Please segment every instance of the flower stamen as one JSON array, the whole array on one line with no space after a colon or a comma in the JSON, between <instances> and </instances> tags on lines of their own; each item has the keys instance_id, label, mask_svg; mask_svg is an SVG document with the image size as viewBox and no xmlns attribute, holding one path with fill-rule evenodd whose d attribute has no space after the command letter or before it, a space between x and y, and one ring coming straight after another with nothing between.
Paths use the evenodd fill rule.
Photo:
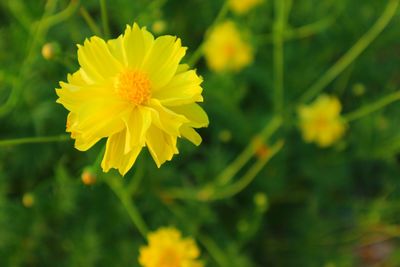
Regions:
<instances>
[{"instance_id":1,"label":"flower stamen","mask_svg":"<svg viewBox=\"0 0 400 267\"><path fill-rule=\"evenodd\" d=\"M138 71L130 70L122 73L118 75L116 79L115 86L117 93L124 99L130 102L135 105L140 105L147 102L151 95L151 86L150 81L145 73Z\"/></svg>"}]
</instances>

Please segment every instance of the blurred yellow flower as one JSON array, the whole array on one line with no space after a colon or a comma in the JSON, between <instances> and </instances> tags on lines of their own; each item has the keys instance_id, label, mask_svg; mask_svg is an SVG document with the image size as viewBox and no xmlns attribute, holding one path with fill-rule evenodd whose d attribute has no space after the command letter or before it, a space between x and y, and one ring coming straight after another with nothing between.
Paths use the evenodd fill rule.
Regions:
<instances>
[{"instance_id":1,"label":"blurred yellow flower","mask_svg":"<svg viewBox=\"0 0 400 267\"><path fill-rule=\"evenodd\" d=\"M216 26L210 33L204 45L204 52L207 63L210 68L211 69L217 72L226 71L239 71L253 61L253 52L251 46L242 39L241 35L233 21L227 21Z\"/></svg>"},{"instance_id":2,"label":"blurred yellow flower","mask_svg":"<svg viewBox=\"0 0 400 267\"><path fill-rule=\"evenodd\" d=\"M34 205L35 201L35 196L31 193L25 193L22 198L22 202L24 206L24 207L29 208L30 208Z\"/></svg>"},{"instance_id":3,"label":"blurred yellow flower","mask_svg":"<svg viewBox=\"0 0 400 267\"><path fill-rule=\"evenodd\" d=\"M160 228L160 229L148 235L148 246L140 248L139 263L144 267L202 267L203 265L198 259L200 252L194 240L190 238L183 239L180 232L174 228Z\"/></svg>"},{"instance_id":4,"label":"blurred yellow flower","mask_svg":"<svg viewBox=\"0 0 400 267\"><path fill-rule=\"evenodd\" d=\"M308 106L301 106L298 111L300 119L300 127L303 137L306 142L315 142L321 147L327 147L331 145L340 138L342 137L346 129L346 125L341 116L340 117L341 105L339 101L336 97L325 95L320 95L313 103Z\"/></svg>"},{"instance_id":5,"label":"blurred yellow flower","mask_svg":"<svg viewBox=\"0 0 400 267\"><path fill-rule=\"evenodd\" d=\"M249 10L262 3L264 1L262 0L229 0L229 4L231 9L236 13L240 15L247 13Z\"/></svg>"},{"instance_id":6,"label":"blurred yellow flower","mask_svg":"<svg viewBox=\"0 0 400 267\"><path fill-rule=\"evenodd\" d=\"M178 153L176 145L178 137L183 136L196 145L201 144L201 138L193 128L207 127L208 123L208 118L205 112L196 102L203 102L201 83L202 79L193 70L189 70L187 65L179 64L187 49L181 46L181 40L173 36L162 36L154 39L153 34L135 24L127 27L124 34L107 42L95 36L85 41L83 46L78 44L78 60L81 68L67 78L68 82L60 82L61 89L55 89L59 98L57 102L62 104L70 112L67 119L67 132L71 132L71 138L75 139L75 146L78 150L86 151L102 138L107 138L105 154L101 166L106 173L110 168L116 168L123 175L131 168L142 148L146 145L158 167Z\"/></svg>"}]
</instances>

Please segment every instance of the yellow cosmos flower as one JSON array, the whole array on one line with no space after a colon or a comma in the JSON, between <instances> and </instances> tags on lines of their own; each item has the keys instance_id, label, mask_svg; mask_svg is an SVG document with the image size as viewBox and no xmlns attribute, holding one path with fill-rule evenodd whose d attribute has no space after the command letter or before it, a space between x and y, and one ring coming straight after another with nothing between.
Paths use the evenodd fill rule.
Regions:
<instances>
[{"instance_id":1,"label":"yellow cosmos flower","mask_svg":"<svg viewBox=\"0 0 400 267\"><path fill-rule=\"evenodd\" d=\"M190 238L183 239L180 232L174 228L160 228L160 229L148 235L148 246L140 248L139 263L144 267L202 267L203 265L200 261L196 260L199 256L200 252L194 240Z\"/></svg>"},{"instance_id":2,"label":"yellow cosmos flower","mask_svg":"<svg viewBox=\"0 0 400 267\"><path fill-rule=\"evenodd\" d=\"M229 0L229 4L231 9L236 13L240 15L247 13L249 10L262 3L264 1L262 0Z\"/></svg>"},{"instance_id":3,"label":"yellow cosmos flower","mask_svg":"<svg viewBox=\"0 0 400 267\"><path fill-rule=\"evenodd\" d=\"M93 37L85 41L83 46L78 44L78 60L81 68L67 78L68 82L60 82L61 89L55 89L59 98L57 102L62 104L70 112L67 119L67 130L75 141L75 146L78 150L86 151L102 138L107 138L105 154L101 166L106 173L110 168L116 168L123 175L131 168L142 148L146 146L158 167L178 153L176 145L178 137L183 136L196 145L201 144L201 138L193 128L207 127L208 123L207 115L196 102L203 102L201 84L202 80L194 70L189 70L187 65L179 64L185 54L186 48L181 46L181 40L173 36L162 36L154 39L153 35L144 28L140 28L135 23L133 27L127 26L125 33L117 38L106 42L101 38Z\"/></svg>"},{"instance_id":4,"label":"yellow cosmos flower","mask_svg":"<svg viewBox=\"0 0 400 267\"><path fill-rule=\"evenodd\" d=\"M310 106L304 106L299 108L300 126L305 142L315 142L321 147L326 147L331 145L340 138L342 137L346 129L345 123L340 115L341 109L341 105L339 101L336 97L325 95L320 95Z\"/></svg>"},{"instance_id":5,"label":"yellow cosmos flower","mask_svg":"<svg viewBox=\"0 0 400 267\"><path fill-rule=\"evenodd\" d=\"M251 46L243 40L235 24L231 21L227 21L218 25L211 31L204 45L204 52L207 63L210 68L211 69L217 72L226 71L239 71L253 61L253 52Z\"/></svg>"}]
</instances>

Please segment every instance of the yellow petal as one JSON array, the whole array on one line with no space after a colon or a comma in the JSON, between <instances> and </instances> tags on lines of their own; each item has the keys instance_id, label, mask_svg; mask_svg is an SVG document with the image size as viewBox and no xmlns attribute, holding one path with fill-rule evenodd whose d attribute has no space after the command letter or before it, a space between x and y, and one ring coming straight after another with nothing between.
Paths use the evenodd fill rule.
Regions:
<instances>
[{"instance_id":1,"label":"yellow petal","mask_svg":"<svg viewBox=\"0 0 400 267\"><path fill-rule=\"evenodd\" d=\"M176 72L176 75L186 71L190 69L188 68L190 68L188 64L179 64Z\"/></svg>"},{"instance_id":2,"label":"yellow petal","mask_svg":"<svg viewBox=\"0 0 400 267\"><path fill-rule=\"evenodd\" d=\"M79 131L76 130L76 126L79 124L77 115L71 112L68 115L67 119L66 128L66 132L70 132L71 134L71 138L75 139L75 148L76 148L81 151L85 151L89 149L96 143L101 139L91 136L89 136L84 138Z\"/></svg>"},{"instance_id":3,"label":"yellow petal","mask_svg":"<svg viewBox=\"0 0 400 267\"><path fill-rule=\"evenodd\" d=\"M183 137L184 137L197 146L201 144L202 140L201 136L191 127L190 127L187 125L183 125L180 129L180 131Z\"/></svg>"},{"instance_id":4,"label":"yellow petal","mask_svg":"<svg viewBox=\"0 0 400 267\"><path fill-rule=\"evenodd\" d=\"M112 168L118 169L121 175L125 175L133 165L137 158L142 148L143 147L135 147L128 153L124 154L126 135L126 130L117 133L109 137L107 141L105 154L102 161L101 165L104 172L108 172Z\"/></svg>"},{"instance_id":5,"label":"yellow petal","mask_svg":"<svg viewBox=\"0 0 400 267\"><path fill-rule=\"evenodd\" d=\"M69 110L74 112L78 112L82 107L87 105L93 101L98 101L101 99L114 99L119 100L114 92L111 83L106 83L102 85L90 85L86 84L82 78L82 70L79 70L72 75L68 75L68 83L60 82L61 89L56 89L56 94L60 97L56 102L60 103Z\"/></svg>"},{"instance_id":6,"label":"yellow petal","mask_svg":"<svg viewBox=\"0 0 400 267\"><path fill-rule=\"evenodd\" d=\"M146 144L157 166L159 167L166 161L171 160L174 154L178 154L178 151L176 147L176 139L167 134L160 129L154 126L150 126L147 132L146 140Z\"/></svg>"},{"instance_id":7,"label":"yellow petal","mask_svg":"<svg viewBox=\"0 0 400 267\"><path fill-rule=\"evenodd\" d=\"M155 91L153 89L153 97L159 100L162 105L169 106L183 105L195 102L199 102L203 101L203 97L201 96L202 90L200 84L202 83L202 79L198 76L194 70L184 72L180 73L174 76L170 82L164 87L160 89Z\"/></svg>"},{"instance_id":8,"label":"yellow petal","mask_svg":"<svg viewBox=\"0 0 400 267\"><path fill-rule=\"evenodd\" d=\"M73 137L75 140L75 142L74 147L79 150L82 151L86 151L89 149L101 139L91 136L87 137L83 137L79 134L75 134L75 136ZM72 137L72 134L71 135Z\"/></svg>"},{"instance_id":9,"label":"yellow petal","mask_svg":"<svg viewBox=\"0 0 400 267\"><path fill-rule=\"evenodd\" d=\"M159 128L163 130L168 134L174 136L180 136L179 128L185 123L189 123L188 119L181 115L174 112L169 109L162 106L156 99L152 99L149 105L149 109L151 113L152 119L153 124Z\"/></svg>"},{"instance_id":10,"label":"yellow petal","mask_svg":"<svg viewBox=\"0 0 400 267\"><path fill-rule=\"evenodd\" d=\"M207 127L209 123L209 120L207 115L203 109L202 109L198 104L194 103L192 104L170 107L170 111L171 110L176 113L185 116L189 121L189 125L196 128Z\"/></svg>"},{"instance_id":11,"label":"yellow petal","mask_svg":"<svg viewBox=\"0 0 400 267\"><path fill-rule=\"evenodd\" d=\"M112 77L122 70L122 66L120 62L112 55L107 45L104 40L95 36L85 41L83 46L78 45L78 59L79 63L82 68L86 82L91 83L98 83L103 81L108 78Z\"/></svg>"},{"instance_id":12,"label":"yellow petal","mask_svg":"<svg viewBox=\"0 0 400 267\"><path fill-rule=\"evenodd\" d=\"M77 113L79 120L76 129L81 132L83 137L91 136L99 138L106 137L111 135L122 130L125 126L123 119L130 111L126 106L118 102L113 102L103 99L96 102L92 102L87 105L81 109L79 113Z\"/></svg>"},{"instance_id":13,"label":"yellow petal","mask_svg":"<svg viewBox=\"0 0 400 267\"><path fill-rule=\"evenodd\" d=\"M186 48L181 46L181 40L173 36L161 36L156 39L150 53L143 66L143 70L148 73L151 81L152 86L152 90L156 91L166 85L172 78L176 72L180 61L185 54Z\"/></svg>"},{"instance_id":14,"label":"yellow petal","mask_svg":"<svg viewBox=\"0 0 400 267\"><path fill-rule=\"evenodd\" d=\"M108 39L107 44L112 55L125 67L129 66L128 65L128 61L127 54L125 49L124 40L124 35L120 35L118 38L109 40Z\"/></svg>"},{"instance_id":15,"label":"yellow petal","mask_svg":"<svg viewBox=\"0 0 400 267\"><path fill-rule=\"evenodd\" d=\"M144 61L150 52L152 48L154 43L154 39L153 35L144 28L139 28L139 26L135 23L132 28L128 25L123 36L123 47L122 51L126 54L124 56L127 64L129 68L133 69L137 69L142 67Z\"/></svg>"},{"instance_id":16,"label":"yellow petal","mask_svg":"<svg viewBox=\"0 0 400 267\"><path fill-rule=\"evenodd\" d=\"M129 152L132 148L137 147L141 147L145 145L145 141L146 133L151 124L151 117L150 110L141 107L137 107L130 113L128 117L124 119L127 131L126 138L126 142L124 151L125 153Z\"/></svg>"}]
</instances>

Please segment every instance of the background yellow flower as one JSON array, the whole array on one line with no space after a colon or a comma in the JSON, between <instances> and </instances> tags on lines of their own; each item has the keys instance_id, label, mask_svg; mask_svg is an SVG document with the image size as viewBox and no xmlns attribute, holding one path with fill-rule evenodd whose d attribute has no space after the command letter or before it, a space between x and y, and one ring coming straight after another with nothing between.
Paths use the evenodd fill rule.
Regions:
<instances>
[{"instance_id":1,"label":"background yellow flower","mask_svg":"<svg viewBox=\"0 0 400 267\"><path fill-rule=\"evenodd\" d=\"M262 0L229 0L229 4L231 9L236 13L240 15L244 14L256 6L262 3L264 1Z\"/></svg>"},{"instance_id":2,"label":"background yellow flower","mask_svg":"<svg viewBox=\"0 0 400 267\"><path fill-rule=\"evenodd\" d=\"M251 46L243 40L239 30L233 21L226 21L216 26L210 33L204 45L204 54L209 68L217 72L226 71L238 71L250 64L253 60L253 51Z\"/></svg>"},{"instance_id":3,"label":"background yellow flower","mask_svg":"<svg viewBox=\"0 0 400 267\"><path fill-rule=\"evenodd\" d=\"M194 240L190 238L182 238L180 232L174 228L161 228L158 230L149 234L148 235L148 246L143 247L140 249L139 262L143 267L202 267L203 265L198 259L200 252Z\"/></svg>"},{"instance_id":4,"label":"background yellow flower","mask_svg":"<svg viewBox=\"0 0 400 267\"><path fill-rule=\"evenodd\" d=\"M303 106L299 108L300 126L305 142L314 142L323 148L331 145L340 138L341 138L345 131L346 126L340 115L341 109L341 105L339 101L336 97L325 95L321 95L311 104L307 106Z\"/></svg>"},{"instance_id":5,"label":"background yellow flower","mask_svg":"<svg viewBox=\"0 0 400 267\"><path fill-rule=\"evenodd\" d=\"M67 132L71 132L71 137L76 140L75 147L80 150L85 151L91 147L102 138L107 138L106 150L101 166L105 172L114 167L123 175L131 168L142 148L146 145L158 167L179 152L176 146L177 138L183 136L196 145L200 144L201 138L193 128L204 127L208 125L208 118L203 110L196 102L203 102L201 85L202 80L194 70L188 70L188 66L178 64L185 54L186 48L181 46L181 40L173 36L163 36L156 38L144 28L140 28L135 24L132 29L129 25L124 34L107 42L100 38L93 37L85 41L83 46L78 45L78 58L81 68L73 74L68 76L68 82L60 82L61 88L56 90L59 97L57 101L70 111L67 121Z\"/></svg>"}]
</instances>

